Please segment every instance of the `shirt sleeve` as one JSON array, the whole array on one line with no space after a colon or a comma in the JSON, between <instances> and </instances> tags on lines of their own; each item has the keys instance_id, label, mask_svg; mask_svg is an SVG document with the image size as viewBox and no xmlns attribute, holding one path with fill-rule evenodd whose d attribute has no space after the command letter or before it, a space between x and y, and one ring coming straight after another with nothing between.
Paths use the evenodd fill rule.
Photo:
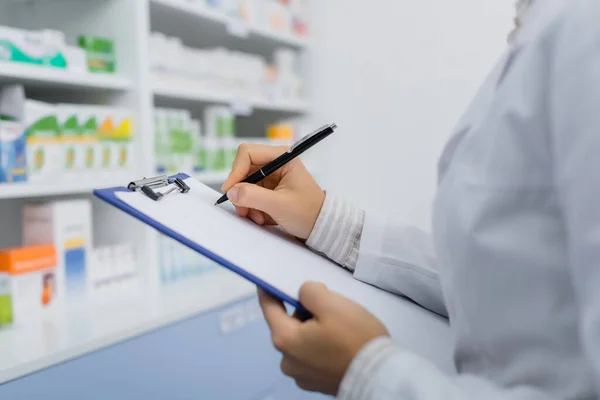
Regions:
<instances>
[{"instance_id":1,"label":"shirt sleeve","mask_svg":"<svg viewBox=\"0 0 600 400\"><path fill-rule=\"evenodd\" d=\"M349 203L329 194L326 194L325 200L312 232L306 243L310 248L352 271L354 271L358 257L359 245L364 219L364 211L356 208Z\"/></svg>"},{"instance_id":2,"label":"shirt sleeve","mask_svg":"<svg viewBox=\"0 0 600 400\"><path fill-rule=\"evenodd\" d=\"M447 316L440 283L436 260L430 235L418 228L396 221L376 212L364 211L356 208L352 204L327 193L322 209L307 243L309 247L354 272L354 278L392 293L408 297L422 306L441 315Z\"/></svg>"},{"instance_id":3,"label":"shirt sleeve","mask_svg":"<svg viewBox=\"0 0 600 400\"><path fill-rule=\"evenodd\" d=\"M455 400L476 399L499 400L554 400L532 386L524 386L508 388L499 387L490 381L473 375L462 375L455 377L450 377L444 374L426 359L405 350L388 337L381 337L370 342L359 352L350 365L341 383L337 398L341 400L393 400L397 399L428 400Z\"/></svg>"}]
</instances>

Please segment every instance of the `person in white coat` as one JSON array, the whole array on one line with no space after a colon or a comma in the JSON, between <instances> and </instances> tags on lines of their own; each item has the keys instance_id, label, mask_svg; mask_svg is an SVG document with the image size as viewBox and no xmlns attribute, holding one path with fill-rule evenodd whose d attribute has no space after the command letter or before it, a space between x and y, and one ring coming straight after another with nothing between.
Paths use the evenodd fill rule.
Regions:
<instances>
[{"instance_id":1,"label":"person in white coat","mask_svg":"<svg viewBox=\"0 0 600 400\"><path fill-rule=\"evenodd\" d=\"M240 147L231 175L223 187L240 214L259 224L276 224L305 241L312 248L354 272L354 278L410 298L436 313L448 316L455 341L454 356L457 376L448 376L421 357L396 344L379 321L360 306L313 282L303 285L299 299L315 317L305 323L286 314L283 304L261 292L260 299L276 348L284 354L280 368L304 389L337 395L340 399L596 399L600 397L600 0L540 0L519 3L520 19L507 51L480 90L449 141L439 161L439 185L434 207L432 236L375 212L360 210L318 187L301 162L296 160L260 185L237 184L250 172L277 157L283 149L254 145Z\"/></svg>"}]
</instances>

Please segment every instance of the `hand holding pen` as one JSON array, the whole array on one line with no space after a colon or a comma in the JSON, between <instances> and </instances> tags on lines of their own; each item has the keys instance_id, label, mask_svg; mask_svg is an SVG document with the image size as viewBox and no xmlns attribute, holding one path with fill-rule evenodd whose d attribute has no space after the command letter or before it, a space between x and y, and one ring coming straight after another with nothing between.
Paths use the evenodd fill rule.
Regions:
<instances>
[{"instance_id":1,"label":"hand holding pen","mask_svg":"<svg viewBox=\"0 0 600 400\"><path fill-rule=\"evenodd\" d=\"M325 194L297 156L332 133L336 126L329 125L302 139L288 150L286 147L279 147L245 144L241 145L236 156L231 173L222 188L240 216L247 217L259 225L279 225L289 233L301 239L307 239L311 233L324 201ZM254 183L247 182L252 175L262 177ZM278 168L273 169L274 164L279 164ZM281 163L282 158L285 162Z\"/></svg>"}]
</instances>

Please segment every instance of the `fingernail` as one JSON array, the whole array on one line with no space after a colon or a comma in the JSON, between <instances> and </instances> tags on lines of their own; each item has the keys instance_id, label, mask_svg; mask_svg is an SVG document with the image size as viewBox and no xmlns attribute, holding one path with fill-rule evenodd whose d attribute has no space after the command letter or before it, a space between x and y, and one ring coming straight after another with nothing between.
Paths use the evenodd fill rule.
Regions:
<instances>
[{"instance_id":1,"label":"fingernail","mask_svg":"<svg viewBox=\"0 0 600 400\"><path fill-rule=\"evenodd\" d=\"M237 201L239 189L234 187L235 188L231 188L227 193L227 196L229 200L233 202Z\"/></svg>"}]
</instances>

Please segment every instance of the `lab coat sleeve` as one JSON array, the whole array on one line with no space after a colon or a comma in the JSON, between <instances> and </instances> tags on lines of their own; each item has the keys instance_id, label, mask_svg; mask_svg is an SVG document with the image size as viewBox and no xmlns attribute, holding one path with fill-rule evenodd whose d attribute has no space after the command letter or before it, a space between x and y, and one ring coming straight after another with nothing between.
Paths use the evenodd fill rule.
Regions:
<instances>
[{"instance_id":1,"label":"lab coat sleeve","mask_svg":"<svg viewBox=\"0 0 600 400\"><path fill-rule=\"evenodd\" d=\"M552 90L549 94L549 112L552 122L552 150L555 163L555 182L558 192L568 246L567 251L572 277L572 282L578 298L580 324L579 328L583 350L586 354L594 373L597 387L600 391L600 24L600 2L591 0L581 0L578 5L584 9L564 24L564 34L560 36L554 56L552 74ZM581 34L582 26L586 30Z\"/></svg>"},{"instance_id":2,"label":"lab coat sleeve","mask_svg":"<svg viewBox=\"0 0 600 400\"><path fill-rule=\"evenodd\" d=\"M461 375L457 377L448 377L427 360L419 356L406 351L389 338L383 337L374 340L367 344L353 360L342 381L337 398L341 400L388 400L400 399L423 400L456 400L475 399L498 400L552 400L534 387L522 386L510 388L502 388L485 379L469 375Z\"/></svg>"},{"instance_id":3,"label":"lab coat sleeve","mask_svg":"<svg viewBox=\"0 0 600 400\"><path fill-rule=\"evenodd\" d=\"M572 3L577 12L569 12L544 40L543 46L548 53L547 71L539 71L547 81L548 92L545 97L547 115L539 121L547 124L549 143L539 143L551 153L555 192L559 205L569 257L568 261L574 289L578 297L582 351L587 355L597 386L600 391L600 23L600 3L596 0L579 0ZM500 399L509 400L550 399L532 386L499 387L494 383L481 377L463 374L453 377L446 376L426 360L403 349L388 338L379 338L367 344L353 360L341 384L339 398L343 400L419 399Z\"/></svg>"},{"instance_id":4,"label":"lab coat sleeve","mask_svg":"<svg viewBox=\"0 0 600 400\"><path fill-rule=\"evenodd\" d=\"M441 315L447 316L447 312L444 302L436 259L430 234L416 227L396 221L374 211L366 211L360 243L358 258L353 277L363 282L373 285L389 292L407 297L424 307Z\"/></svg>"},{"instance_id":5,"label":"lab coat sleeve","mask_svg":"<svg viewBox=\"0 0 600 400\"><path fill-rule=\"evenodd\" d=\"M375 212L365 212L356 208L349 203L327 193L323 207L307 243L309 247L354 272L354 277L359 280L378 287L389 292L408 297L426 308L445 316L447 312L444 305L437 267L430 235L416 227L396 222Z\"/></svg>"}]
</instances>

